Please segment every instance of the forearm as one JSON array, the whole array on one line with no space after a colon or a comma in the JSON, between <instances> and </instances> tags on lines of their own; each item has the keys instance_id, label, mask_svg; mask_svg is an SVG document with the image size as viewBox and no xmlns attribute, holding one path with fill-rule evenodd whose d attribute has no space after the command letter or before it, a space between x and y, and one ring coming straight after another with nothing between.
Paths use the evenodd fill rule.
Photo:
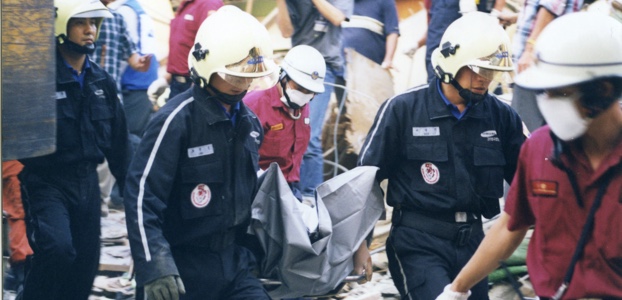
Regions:
<instances>
[{"instance_id":1,"label":"forearm","mask_svg":"<svg viewBox=\"0 0 622 300\"><path fill-rule=\"evenodd\" d=\"M528 228L513 231L509 231L507 228L510 216L503 211L500 218L490 230L478 248L476 252L452 283L451 290L458 292L466 292L479 282L499 266L499 262L508 258L519 245L527 232Z\"/></svg>"},{"instance_id":2,"label":"forearm","mask_svg":"<svg viewBox=\"0 0 622 300\"><path fill-rule=\"evenodd\" d=\"M335 26L340 26L342 22L346 20L346 15L341 11L326 0L312 0L313 3L323 17L327 19L329 22Z\"/></svg>"},{"instance_id":3,"label":"forearm","mask_svg":"<svg viewBox=\"0 0 622 300\"><path fill-rule=\"evenodd\" d=\"M284 38L290 38L293 34L294 30L289 13L286 2L286 0L276 0L277 8L278 12L277 17L277 24Z\"/></svg>"},{"instance_id":4,"label":"forearm","mask_svg":"<svg viewBox=\"0 0 622 300\"><path fill-rule=\"evenodd\" d=\"M556 18L556 16L544 7L539 7L534 26L529 36L527 46L533 46L533 43L538 37L542 31L550 22Z\"/></svg>"},{"instance_id":5,"label":"forearm","mask_svg":"<svg viewBox=\"0 0 622 300\"><path fill-rule=\"evenodd\" d=\"M397 33L392 33L387 36L385 46L385 52L386 50L385 56L383 60L385 62L392 62L397 47L398 35Z\"/></svg>"}]
</instances>

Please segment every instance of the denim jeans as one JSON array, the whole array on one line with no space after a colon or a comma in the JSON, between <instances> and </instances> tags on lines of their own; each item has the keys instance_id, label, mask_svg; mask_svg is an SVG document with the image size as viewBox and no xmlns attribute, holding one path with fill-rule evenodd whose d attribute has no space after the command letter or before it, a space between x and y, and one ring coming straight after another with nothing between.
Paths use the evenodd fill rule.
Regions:
<instances>
[{"instance_id":1,"label":"denim jeans","mask_svg":"<svg viewBox=\"0 0 622 300\"><path fill-rule=\"evenodd\" d=\"M310 103L310 120L311 132L309 145L303 157L301 168L300 182L299 186L303 196L313 196L317 186L323 182L323 153L321 141L321 136L326 112L333 90L333 86L328 84L334 84L336 77L343 77L343 68L337 69L327 65L326 75L324 80L325 84L325 92L321 94L316 95Z\"/></svg>"}]
</instances>

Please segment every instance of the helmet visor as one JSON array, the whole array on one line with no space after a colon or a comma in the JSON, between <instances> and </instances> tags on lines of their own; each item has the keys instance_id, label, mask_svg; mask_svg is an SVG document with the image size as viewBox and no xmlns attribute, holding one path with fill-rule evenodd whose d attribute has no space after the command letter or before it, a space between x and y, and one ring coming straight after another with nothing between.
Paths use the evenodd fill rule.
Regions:
<instances>
[{"instance_id":1,"label":"helmet visor","mask_svg":"<svg viewBox=\"0 0 622 300\"><path fill-rule=\"evenodd\" d=\"M512 70L513 66L507 46L505 44L501 44L492 54L474 60L469 63L469 65L474 65L491 69L505 70L507 71Z\"/></svg>"},{"instance_id":2,"label":"helmet visor","mask_svg":"<svg viewBox=\"0 0 622 300\"><path fill-rule=\"evenodd\" d=\"M270 88L275 85L278 80L278 73L276 72L269 73L263 76L259 77L244 77L228 74L224 72L215 73L228 83L235 87L239 89L251 91L254 90L261 90Z\"/></svg>"},{"instance_id":3,"label":"helmet visor","mask_svg":"<svg viewBox=\"0 0 622 300\"><path fill-rule=\"evenodd\" d=\"M266 89L275 85L278 79L278 68L272 59L264 56L259 48L255 47L249 51L248 56L238 62L231 64L225 66L223 71L216 73L223 79L230 84L238 88L251 90L260 89Z\"/></svg>"},{"instance_id":4,"label":"helmet visor","mask_svg":"<svg viewBox=\"0 0 622 300\"><path fill-rule=\"evenodd\" d=\"M513 73L512 71L500 70L491 69L472 65L468 65L468 68L472 70L475 73L491 81L494 81L502 83L509 83L513 82L511 74Z\"/></svg>"}]
</instances>

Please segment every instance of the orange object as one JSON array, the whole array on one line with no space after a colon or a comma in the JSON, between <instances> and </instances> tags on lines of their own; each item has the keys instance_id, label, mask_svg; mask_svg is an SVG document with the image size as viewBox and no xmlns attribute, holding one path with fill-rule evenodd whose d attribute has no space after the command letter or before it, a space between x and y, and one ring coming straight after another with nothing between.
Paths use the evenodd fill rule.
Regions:
<instances>
[{"instance_id":1,"label":"orange object","mask_svg":"<svg viewBox=\"0 0 622 300\"><path fill-rule=\"evenodd\" d=\"M10 227L9 235L10 263L17 263L24 262L27 256L32 254L33 252L29 245L26 234L25 215L21 198L20 183L17 176L23 168L22 164L16 160L2 162L2 200L3 210L7 216L8 223Z\"/></svg>"}]
</instances>

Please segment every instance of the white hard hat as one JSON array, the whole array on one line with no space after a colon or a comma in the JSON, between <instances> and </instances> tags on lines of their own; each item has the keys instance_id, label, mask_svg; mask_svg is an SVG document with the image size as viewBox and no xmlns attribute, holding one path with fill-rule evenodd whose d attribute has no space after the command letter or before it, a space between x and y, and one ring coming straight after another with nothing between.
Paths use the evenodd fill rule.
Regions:
<instances>
[{"instance_id":1,"label":"white hard hat","mask_svg":"<svg viewBox=\"0 0 622 300\"><path fill-rule=\"evenodd\" d=\"M509 49L510 40L507 34L499 24L497 19L487 14L479 12L472 12L461 17L452 23L446 30L440 42L440 46L434 50L431 56L431 63L436 74L444 83L450 83L455 77L460 69L465 66L482 76L492 80L499 80L499 75L513 71L512 63L510 58Z\"/></svg>"},{"instance_id":2,"label":"white hard hat","mask_svg":"<svg viewBox=\"0 0 622 300\"><path fill-rule=\"evenodd\" d=\"M578 12L559 17L548 24L538 37L535 47L535 52L537 59L534 65L519 74L516 79L516 84L528 89L548 89L572 85L604 77L622 77L622 24L612 18L599 13L591 12Z\"/></svg>"},{"instance_id":3,"label":"white hard hat","mask_svg":"<svg viewBox=\"0 0 622 300\"><path fill-rule=\"evenodd\" d=\"M194 47L190 51L188 58L188 63L193 80L202 87L209 83L210 77L214 74L218 75L230 84L239 88L251 90L268 88L274 85L278 79L278 68L272 59L273 51L269 34L266 28L253 16L232 5L227 5L222 7L203 21L196 35Z\"/></svg>"},{"instance_id":4,"label":"white hard hat","mask_svg":"<svg viewBox=\"0 0 622 300\"><path fill-rule=\"evenodd\" d=\"M57 37L60 43L64 43L64 40L67 36L67 24L71 18L100 18L97 24L97 33L95 38L97 39L99 35L99 29L102 22L102 18L113 18L113 15L109 11L107 7L102 4L100 0L55 0L54 3L56 9L55 26L55 37Z\"/></svg>"},{"instance_id":5,"label":"white hard hat","mask_svg":"<svg viewBox=\"0 0 622 300\"><path fill-rule=\"evenodd\" d=\"M324 93L324 80L326 72L326 66L325 61L320 52L311 46L304 45L300 45L294 47L287 53L282 62L281 66L286 75L299 85L308 90L315 93Z\"/></svg>"}]
</instances>

